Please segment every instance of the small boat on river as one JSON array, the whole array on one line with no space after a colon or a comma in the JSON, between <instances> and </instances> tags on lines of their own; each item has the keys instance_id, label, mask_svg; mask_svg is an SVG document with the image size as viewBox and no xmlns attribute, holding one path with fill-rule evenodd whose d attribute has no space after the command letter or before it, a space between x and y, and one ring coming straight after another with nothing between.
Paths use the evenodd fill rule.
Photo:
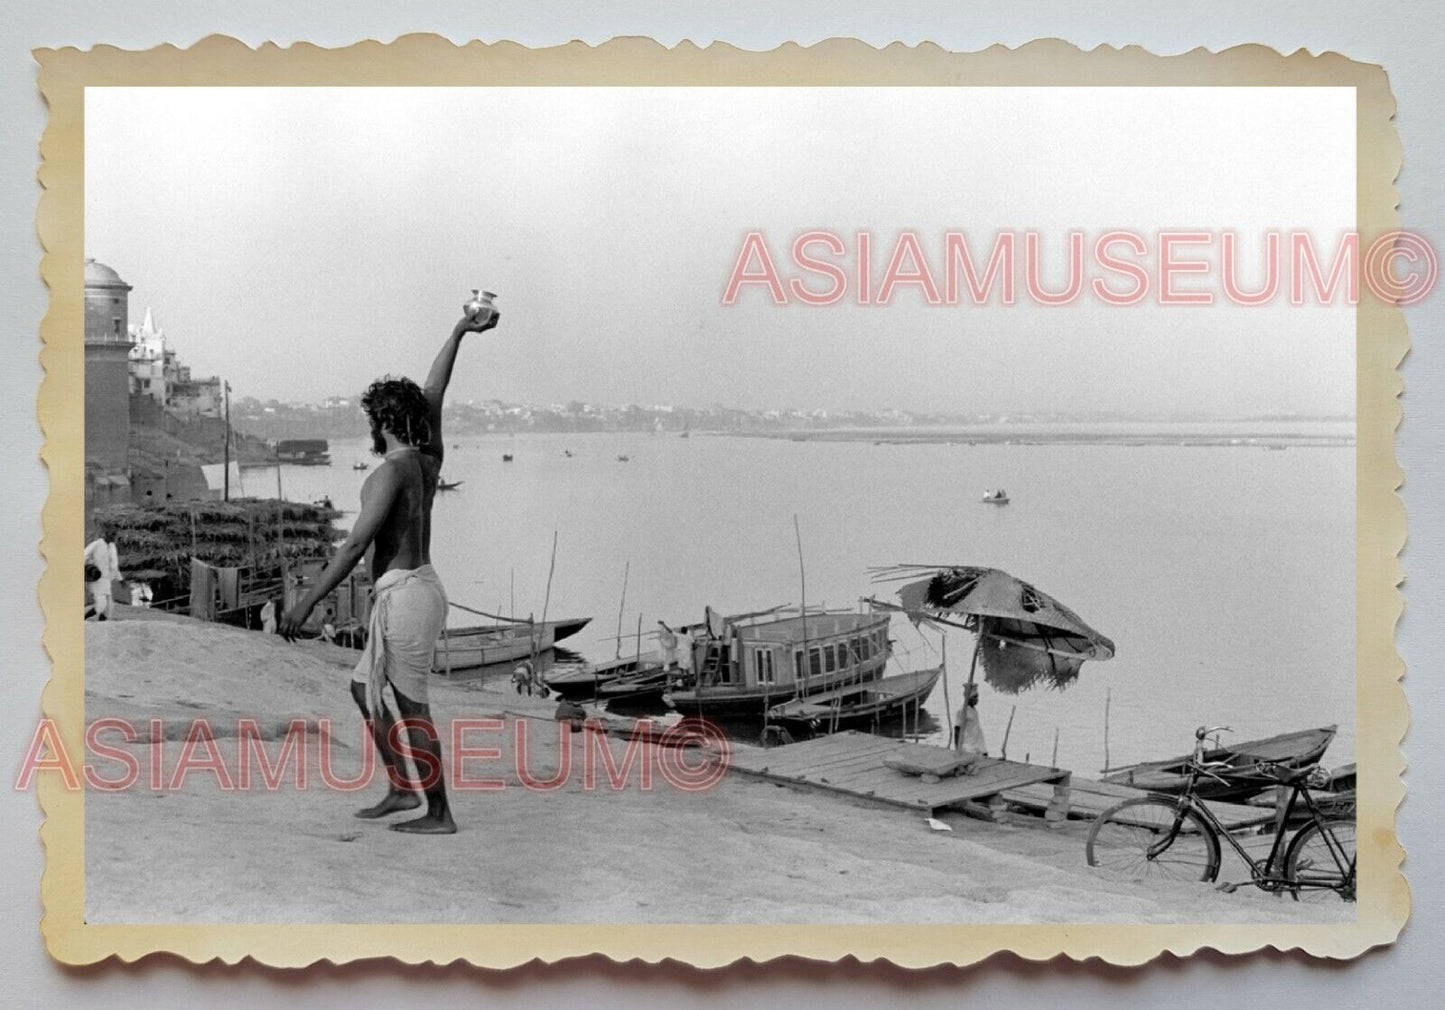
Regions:
<instances>
[{"instance_id":1,"label":"small boat on river","mask_svg":"<svg viewBox=\"0 0 1445 1010\"><path fill-rule=\"evenodd\" d=\"M768 712L769 720L801 725L813 732L831 732L835 729L871 726L903 714L911 707L916 710L924 704L943 673L942 666L887 676L874 681L849 685L795 699L772 707Z\"/></svg>"},{"instance_id":2,"label":"small boat on river","mask_svg":"<svg viewBox=\"0 0 1445 1010\"><path fill-rule=\"evenodd\" d=\"M524 621L458 628L446 628L437 644L433 667L435 671L445 673L471 669L523 659L550 649L558 642L578 632L590 622L590 617L533 623Z\"/></svg>"},{"instance_id":3,"label":"small boat on river","mask_svg":"<svg viewBox=\"0 0 1445 1010\"><path fill-rule=\"evenodd\" d=\"M649 652L619 658L601 663L588 663L555 669L544 677L545 684L561 697L571 700L582 700L596 697L600 688L621 678L636 674L649 666L662 664L660 658L656 653Z\"/></svg>"},{"instance_id":4,"label":"small boat on river","mask_svg":"<svg viewBox=\"0 0 1445 1010\"><path fill-rule=\"evenodd\" d=\"M1220 773L1224 781L1201 775L1196 785L1197 794L1204 799L1242 800L1274 785L1269 779L1251 778L1246 773L1258 762L1276 763L1289 768L1302 768L1318 762L1335 736L1338 727L1331 725L1206 750L1203 760L1213 763L1222 762L1238 770L1237 778L1225 770ZM1168 794L1178 794L1186 787L1189 777L1189 756L1180 756L1169 760L1143 763L1110 770L1103 776L1103 781Z\"/></svg>"},{"instance_id":5,"label":"small boat on river","mask_svg":"<svg viewBox=\"0 0 1445 1010\"><path fill-rule=\"evenodd\" d=\"M1000 488L999 489L986 491L981 500L982 503L998 505L1004 505L1009 503L1010 499L1007 493L1004 489Z\"/></svg>"},{"instance_id":6,"label":"small boat on river","mask_svg":"<svg viewBox=\"0 0 1445 1010\"><path fill-rule=\"evenodd\" d=\"M438 479L437 488L438 491L449 491L454 490L462 484L464 480L449 482Z\"/></svg>"},{"instance_id":7,"label":"small boat on river","mask_svg":"<svg viewBox=\"0 0 1445 1010\"><path fill-rule=\"evenodd\" d=\"M596 696L600 701L625 703L631 705L660 702L668 685L670 673L659 659L653 659L632 672L611 680L597 689Z\"/></svg>"}]
</instances>

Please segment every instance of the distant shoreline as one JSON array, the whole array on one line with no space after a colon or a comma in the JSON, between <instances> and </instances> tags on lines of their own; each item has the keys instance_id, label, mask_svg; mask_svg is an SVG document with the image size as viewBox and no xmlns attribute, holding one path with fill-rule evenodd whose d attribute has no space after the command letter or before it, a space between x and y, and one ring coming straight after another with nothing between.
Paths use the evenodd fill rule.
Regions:
<instances>
[{"instance_id":1,"label":"distant shoreline","mask_svg":"<svg viewBox=\"0 0 1445 1010\"><path fill-rule=\"evenodd\" d=\"M1294 447L1327 448L1353 447L1357 442L1352 434L1315 430L1207 431L1181 424L1176 431L1111 431L1107 425L1069 430L1044 426L1032 427L956 427L921 429L872 428L725 433L754 438L816 442L871 442L878 445L1073 445L1223 447L1278 449Z\"/></svg>"}]
</instances>

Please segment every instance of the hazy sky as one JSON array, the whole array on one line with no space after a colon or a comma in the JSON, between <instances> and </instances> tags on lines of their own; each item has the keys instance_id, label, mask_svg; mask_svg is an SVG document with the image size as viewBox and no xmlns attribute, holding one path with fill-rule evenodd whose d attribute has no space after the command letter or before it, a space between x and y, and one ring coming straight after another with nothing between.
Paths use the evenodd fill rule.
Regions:
<instances>
[{"instance_id":1,"label":"hazy sky","mask_svg":"<svg viewBox=\"0 0 1445 1010\"><path fill-rule=\"evenodd\" d=\"M1160 89L88 88L86 102L87 254L111 265L132 285L132 320L150 306L174 346L198 374L222 373L238 395L310 400L355 393L384 371L421 377L473 286L497 291L502 327L463 350L453 388L457 398L857 408L897 407L946 411L1086 410L1340 413L1354 411L1354 312L1348 308L1253 308L1106 307L1087 297L1068 307L927 306L914 288L901 291L889 306L776 307L755 287L729 308L720 297L744 232L761 228L780 257L801 230L874 231L876 277L898 231L914 230L941 271L943 231L962 228L980 255L996 229L1043 231L1046 282L1062 278L1068 229L1232 228L1240 234L1246 283L1253 284L1264 228L1311 229L1330 252L1340 231L1354 226L1354 104L1350 89Z\"/></svg>"}]
</instances>

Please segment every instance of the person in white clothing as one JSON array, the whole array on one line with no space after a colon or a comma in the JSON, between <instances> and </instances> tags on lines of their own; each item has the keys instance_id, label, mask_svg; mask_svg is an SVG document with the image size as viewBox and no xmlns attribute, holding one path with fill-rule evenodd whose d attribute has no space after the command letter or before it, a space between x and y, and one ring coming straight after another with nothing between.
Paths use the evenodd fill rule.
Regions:
<instances>
[{"instance_id":1,"label":"person in white clothing","mask_svg":"<svg viewBox=\"0 0 1445 1010\"><path fill-rule=\"evenodd\" d=\"M692 637L685 627L676 630L676 653L677 659L676 664L681 674L685 677L690 676L694 670L693 643Z\"/></svg>"},{"instance_id":2,"label":"person in white clothing","mask_svg":"<svg viewBox=\"0 0 1445 1010\"><path fill-rule=\"evenodd\" d=\"M93 612L97 620L107 620L112 616L112 582L121 578L117 551L114 545L109 543L103 538L98 538L85 546L84 553L87 588L91 595Z\"/></svg>"},{"instance_id":3,"label":"person in white clothing","mask_svg":"<svg viewBox=\"0 0 1445 1010\"><path fill-rule=\"evenodd\" d=\"M964 754L985 755L987 750L977 708L979 697L978 686L970 684L966 687L964 703L958 712L954 730L954 750Z\"/></svg>"},{"instance_id":4,"label":"person in white clothing","mask_svg":"<svg viewBox=\"0 0 1445 1010\"><path fill-rule=\"evenodd\" d=\"M678 649L679 637L664 621L658 620L659 627L658 638L665 670L671 670L678 667Z\"/></svg>"}]
</instances>

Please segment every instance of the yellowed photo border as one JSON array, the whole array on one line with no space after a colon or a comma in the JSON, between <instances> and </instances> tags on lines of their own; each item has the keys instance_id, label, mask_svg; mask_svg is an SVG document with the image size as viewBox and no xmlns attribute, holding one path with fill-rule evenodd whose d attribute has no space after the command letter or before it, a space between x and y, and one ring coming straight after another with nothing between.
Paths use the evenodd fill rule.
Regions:
<instances>
[{"instance_id":1,"label":"yellowed photo border","mask_svg":"<svg viewBox=\"0 0 1445 1010\"><path fill-rule=\"evenodd\" d=\"M1394 103L1384 70L1336 55L1282 54L1261 45L1159 58L1138 48L1083 50L1056 40L961 55L930 45L877 48L846 39L753 53L725 45L666 47L640 37L533 50L514 43L456 45L438 36L412 34L387 45L372 41L333 51L306 44L252 47L214 35L185 50L165 46L139 53L112 48L37 50L39 83L51 115L43 139L38 228L51 304L42 324L44 378L38 399L51 491L43 515L46 570L39 587L53 676L44 693L44 712L59 726L69 753L83 754L84 674L80 556L83 542L83 429L84 89L88 86L654 85L895 86L1346 86L1357 95L1357 227L1363 241L1399 225L1393 184L1402 156L1393 123ZM1098 957L1116 964L1140 964L1168 951L1182 956L1205 947L1236 954L1268 946L1345 959L1395 939L1408 916L1409 897L1393 823L1403 794L1401 744L1409 719L1392 632L1402 609L1400 551L1407 531L1392 437L1401 417L1399 364L1409 345L1402 311L1363 296L1357 311L1357 681L1359 893L1356 922L1319 925L689 925L241 925L87 924L84 919L84 796L48 774L37 777L47 863L41 887L45 911L41 927L49 952L61 962L80 964L166 951L196 962L250 958L274 967L389 956L409 963L457 961L497 968L597 953L616 959L676 959L702 968L779 957L886 959L902 966L965 965L1006 949L1029 959Z\"/></svg>"}]
</instances>

